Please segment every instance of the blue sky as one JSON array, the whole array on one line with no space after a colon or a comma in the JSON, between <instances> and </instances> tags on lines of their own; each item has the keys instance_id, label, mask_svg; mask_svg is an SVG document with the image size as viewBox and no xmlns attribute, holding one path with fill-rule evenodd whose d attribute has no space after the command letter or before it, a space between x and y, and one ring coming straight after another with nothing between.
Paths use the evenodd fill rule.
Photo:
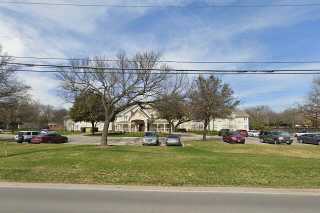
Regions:
<instances>
[{"instance_id":1,"label":"blue sky","mask_svg":"<svg viewBox=\"0 0 320 213\"><path fill-rule=\"evenodd\" d=\"M319 26L320 16L320 7L303 7L219 8L192 8L201 1L183 0L134 1L121 1L123 2L147 3L154 2L160 5L176 4L187 5L184 8L95 8L58 7L11 5L0 4L0 43L9 54L20 56L59 57L83 57L97 55L104 55L112 58L120 51L126 51L130 56L139 51L153 50L160 52L163 59L175 60L214 61L228 61L307 60L315 60L320 59L320 30ZM311 86L313 76L240 76L225 76L221 78L232 86L244 107L265 104L279 110L292 106L303 101ZM67 105L57 94L59 82L49 75L45 74L30 74L18 76L33 87L31 92L39 101L57 106ZM306 65L301 64L263 65L187 65L171 65L177 68L245 69L250 68L320 68L320 64ZM245 3L249 4L289 3L302 3L307 1L290 0L282 1L242 0L215 0L222 4L234 4ZM121 4L120 1L105 1L101 0L93 1L83 0L63 1L54 0L58 2L101 3L100 2ZM308 0L309 4L318 1Z\"/></svg>"}]
</instances>

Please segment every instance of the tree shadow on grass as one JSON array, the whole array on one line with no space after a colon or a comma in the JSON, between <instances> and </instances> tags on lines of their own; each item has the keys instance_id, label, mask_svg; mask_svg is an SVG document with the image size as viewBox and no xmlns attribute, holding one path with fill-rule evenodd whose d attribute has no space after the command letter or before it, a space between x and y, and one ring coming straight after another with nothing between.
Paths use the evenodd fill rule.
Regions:
<instances>
[{"instance_id":1,"label":"tree shadow on grass","mask_svg":"<svg viewBox=\"0 0 320 213\"><path fill-rule=\"evenodd\" d=\"M107 150L111 152L123 153L127 153L142 154L157 155L162 156L166 156L176 154L176 153L167 152L163 152L158 149L152 149L152 147L150 147L150 150L142 149L111 149ZM120 146L114 146L117 147L122 147ZM154 148L156 148L155 146Z\"/></svg>"}]
</instances>

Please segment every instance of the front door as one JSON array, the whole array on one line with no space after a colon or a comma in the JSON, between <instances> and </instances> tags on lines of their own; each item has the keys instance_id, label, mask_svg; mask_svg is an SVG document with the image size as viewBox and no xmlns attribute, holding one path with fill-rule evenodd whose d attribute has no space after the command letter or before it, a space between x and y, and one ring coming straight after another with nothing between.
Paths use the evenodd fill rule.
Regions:
<instances>
[{"instance_id":1,"label":"front door","mask_svg":"<svg viewBox=\"0 0 320 213\"><path fill-rule=\"evenodd\" d=\"M136 130L139 132L145 132L146 128L145 123L143 120L134 120L133 123L136 127Z\"/></svg>"}]
</instances>

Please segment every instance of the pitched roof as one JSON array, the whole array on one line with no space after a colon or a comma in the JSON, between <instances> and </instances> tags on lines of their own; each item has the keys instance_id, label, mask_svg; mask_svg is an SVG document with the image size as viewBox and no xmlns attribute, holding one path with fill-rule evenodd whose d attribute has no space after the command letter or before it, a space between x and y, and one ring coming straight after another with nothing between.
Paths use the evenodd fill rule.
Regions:
<instances>
[{"instance_id":1,"label":"pitched roof","mask_svg":"<svg viewBox=\"0 0 320 213\"><path fill-rule=\"evenodd\" d=\"M249 114L242 110L235 110L234 113L235 116L238 117L249 117Z\"/></svg>"}]
</instances>

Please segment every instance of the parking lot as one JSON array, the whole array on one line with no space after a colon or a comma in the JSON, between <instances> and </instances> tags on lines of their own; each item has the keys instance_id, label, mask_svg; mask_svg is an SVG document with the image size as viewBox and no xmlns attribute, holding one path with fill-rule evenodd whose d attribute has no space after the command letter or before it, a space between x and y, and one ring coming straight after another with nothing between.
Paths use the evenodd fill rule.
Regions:
<instances>
[{"instance_id":1,"label":"parking lot","mask_svg":"<svg viewBox=\"0 0 320 213\"><path fill-rule=\"evenodd\" d=\"M73 135L72 135L68 135L69 140L69 144L84 145L99 145L100 143L100 137L98 136ZM111 145L141 145L143 139L138 137L110 137L108 138L110 146ZM203 140L201 135L190 134L188 135L183 135L182 138L182 142L193 141L199 141ZM259 138L249 137L247 138L246 139L246 144L255 144L264 145L266 144L260 142ZM0 141L13 141L13 135L9 134L0 134ZM222 143L222 138L219 136L208 136L208 140L214 140L221 141ZM294 144L298 144L296 138L294 138ZM160 138L160 142L164 142L164 138Z\"/></svg>"}]
</instances>

